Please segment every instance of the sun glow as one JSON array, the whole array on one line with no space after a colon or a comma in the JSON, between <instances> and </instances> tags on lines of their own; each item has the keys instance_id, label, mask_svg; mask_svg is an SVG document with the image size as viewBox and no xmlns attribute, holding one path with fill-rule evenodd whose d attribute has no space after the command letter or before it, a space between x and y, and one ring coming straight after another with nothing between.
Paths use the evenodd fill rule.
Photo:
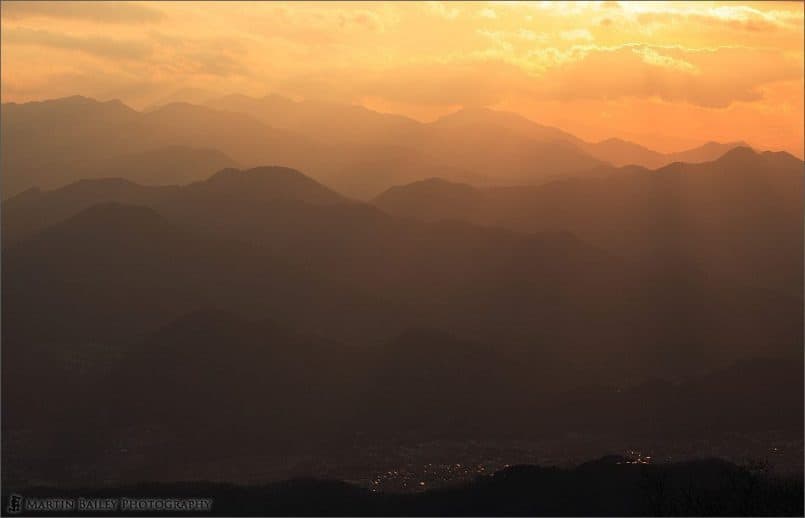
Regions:
<instances>
[{"instance_id":1,"label":"sun glow","mask_svg":"<svg viewBox=\"0 0 805 518\"><path fill-rule=\"evenodd\" d=\"M79 93L102 100L119 98L138 109L171 100L198 102L231 92L262 96L268 93L362 104L377 109L428 121L463 106L481 105L512 110L542 123L557 125L587 138L622 137L661 150L679 149L713 139L739 140L803 155L803 3L772 2L418 2L382 3L314 2L297 3L183 2L4 2L2 13L2 97L5 102L51 98Z\"/></svg>"}]
</instances>

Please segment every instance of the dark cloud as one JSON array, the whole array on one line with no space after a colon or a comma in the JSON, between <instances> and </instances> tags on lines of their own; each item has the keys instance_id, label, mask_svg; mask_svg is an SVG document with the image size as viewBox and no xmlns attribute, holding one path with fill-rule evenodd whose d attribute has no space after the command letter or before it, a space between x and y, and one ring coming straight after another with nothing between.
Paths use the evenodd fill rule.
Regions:
<instances>
[{"instance_id":1,"label":"dark cloud","mask_svg":"<svg viewBox=\"0 0 805 518\"><path fill-rule=\"evenodd\" d=\"M247 73L249 68L244 65L244 59L248 53L247 45L243 41L232 38L219 37L205 38L195 38L181 37L154 31L149 34L149 38L160 46L165 55L171 57L163 62L163 66L173 71L188 74L196 73L205 75L224 76Z\"/></svg>"},{"instance_id":2,"label":"dark cloud","mask_svg":"<svg viewBox=\"0 0 805 518\"><path fill-rule=\"evenodd\" d=\"M243 45L234 40L209 39L191 39L152 34L150 38L141 40L108 38L104 36L82 36L21 27L9 27L3 29L4 43L19 45L32 45L84 53L92 56L116 61L126 60L135 64L155 66L171 72L186 75L199 74L217 76L227 76L246 73L248 68L241 62L244 54Z\"/></svg>"},{"instance_id":3,"label":"dark cloud","mask_svg":"<svg viewBox=\"0 0 805 518\"><path fill-rule=\"evenodd\" d=\"M164 17L162 12L148 4L124 2L87 1L83 2L51 1L4 1L2 3L2 14L4 19L14 20L29 18L54 18L83 20L103 23L126 24L141 24L158 22Z\"/></svg>"},{"instance_id":4,"label":"dark cloud","mask_svg":"<svg viewBox=\"0 0 805 518\"><path fill-rule=\"evenodd\" d=\"M173 60L178 66L171 67L176 71L185 73L196 74L220 76L227 76L246 73L247 69L240 60L228 54L221 52L189 52L189 53L178 55Z\"/></svg>"},{"instance_id":5,"label":"dark cloud","mask_svg":"<svg viewBox=\"0 0 805 518\"><path fill-rule=\"evenodd\" d=\"M705 107L724 108L737 101L753 101L762 98L761 86L776 81L795 79L802 76L802 64L787 58L778 52L728 47L709 50L689 50L672 47L667 48L638 45L629 45L612 49L600 49L587 53L583 58L549 70L535 84L534 96L564 100L634 97L643 98L658 97L668 101L682 101Z\"/></svg>"},{"instance_id":6,"label":"dark cloud","mask_svg":"<svg viewBox=\"0 0 805 518\"><path fill-rule=\"evenodd\" d=\"M80 36L22 27L8 27L3 29L3 38L5 43L16 44L35 45L65 50L77 51L99 57L115 59L142 59L148 57L152 51L151 45L142 41L132 40L114 39L101 36Z\"/></svg>"},{"instance_id":7,"label":"dark cloud","mask_svg":"<svg viewBox=\"0 0 805 518\"><path fill-rule=\"evenodd\" d=\"M279 87L283 91L313 98L324 98L343 101L356 100L364 96L371 96L404 103L427 105L448 105L483 106L497 103L516 84L524 84L528 78L518 67L497 61L484 61L463 64L451 63L406 66L378 71L331 70L297 76L283 82ZM336 76L338 81L331 80Z\"/></svg>"},{"instance_id":8,"label":"dark cloud","mask_svg":"<svg viewBox=\"0 0 805 518\"><path fill-rule=\"evenodd\" d=\"M700 50L642 45L627 45L610 48L583 46L564 56L558 55L556 64L539 75L527 73L518 66L495 60L399 67L382 71L330 70L296 77L279 85L283 91L309 97L356 101L365 95L395 102L425 105L447 105L482 106L495 104L510 96L567 101L586 99L659 98L669 101L680 101L703 107L722 108L741 101L753 101L763 98L762 86L773 82L801 78L803 65L776 52L741 48L724 48Z\"/></svg>"}]
</instances>

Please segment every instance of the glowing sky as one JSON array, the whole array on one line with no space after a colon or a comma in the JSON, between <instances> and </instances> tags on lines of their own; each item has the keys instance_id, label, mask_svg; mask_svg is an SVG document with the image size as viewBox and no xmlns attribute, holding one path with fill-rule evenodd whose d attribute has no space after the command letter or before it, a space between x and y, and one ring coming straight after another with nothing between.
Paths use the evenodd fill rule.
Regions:
<instances>
[{"instance_id":1,"label":"glowing sky","mask_svg":"<svg viewBox=\"0 0 805 518\"><path fill-rule=\"evenodd\" d=\"M803 156L803 3L751 2L560 2L280 3L150 2L144 3L2 2L2 7L2 101L23 101L80 94L102 99L119 98L137 108L168 100L200 101L229 92L259 95L275 92L295 97L315 97L363 104L371 108L429 120L463 106L481 105L514 111L541 123L559 126L589 140L622 137L662 150L675 150L710 140L745 140L764 149L784 149Z\"/></svg>"}]
</instances>

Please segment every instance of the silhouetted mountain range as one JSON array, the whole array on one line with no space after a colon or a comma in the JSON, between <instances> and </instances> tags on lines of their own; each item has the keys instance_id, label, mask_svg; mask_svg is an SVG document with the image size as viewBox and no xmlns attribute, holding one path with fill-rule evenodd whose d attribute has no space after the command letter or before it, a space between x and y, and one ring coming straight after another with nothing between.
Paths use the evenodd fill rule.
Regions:
<instances>
[{"instance_id":1,"label":"silhouetted mountain range","mask_svg":"<svg viewBox=\"0 0 805 518\"><path fill-rule=\"evenodd\" d=\"M231 95L208 101L207 106L222 110L249 114L272 126L308 136L323 142L332 142L337 145L364 144L392 142L396 141L402 145L409 139L417 137L421 124L407 117L378 113L359 106L312 100L296 101L274 94L259 99L243 95Z\"/></svg>"},{"instance_id":2,"label":"silhouetted mountain range","mask_svg":"<svg viewBox=\"0 0 805 518\"><path fill-rule=\"evenodd\" d=\"M95 170L116 157L157 153L163 148L187 147L219 150L239 163L248 165L269 162L291 164L309 168L323 155L322 146L302 137L269 127L248 116L182 103L174 103L149 112L137 112L116 101L102 103L83 97L70 98L21 104L7 103L2 104L2 159L4 196L8 197L30 187L51 188L70 183L84 177L85 169ZM197 170L194 179L208 175L212 171L205 169ZM169 177L177 178L175 173L168 173ZM166 183L152 178L153 183ZM183 171L184 176L193 171ZM164 162L160 167L168 168Z\"/></svg>"},{"instance_id":3,"label":"silhouetted mountain range","mask_svg":"<svg viewBox=\"0 0 805 518\"><path fill-rule=\"evenodd\" d=\"M562 433L592 424L603 433L696 434L772 427L799 434L801 401L793 389L802 372L783 374L801 361L802 298L750 286L684 262L657 268L649 257L619 258L563 232L522 233L459 221L419 222L393 217L369 205L353 202L294 170L275 168L227 169L187 186L141 186L121 179L86 180L52 191L27 191L3 205L3 313L4 423L12 423L12 436L57 422L70 431L55 435L34 431L16 450L24 461L8 461L15 473L39 473L62 480L79 468L139 479L188 476L183 459L197 459L196 469L236 469L257 451L272 465L282 454L302 455L349 441L358 430L380 439L403 434L411 440L478 437L503 438ZM710 165L672 166L666 171L621 171L619 176L570 180L523 191L529 196L550 195L537 205L526 200L518 207L594 207L586 190L601 194L601 184L617 180L622 196L661 192L695 210L687 189L710 188L734 213L731 220L768 218L772 207L783 207L778 230L791 227L794 207L783 204L791 158L739 150ZM625 392L599 388L572 405L576 386L636 383L651 376L685 378L758 355L773 357L773 369L727 377L711 372L712 384L688 381L681 387L642 385ZM487 213L467 203L479 195L485 204L505 190L481 190L431 181L426 183L420 201L468 211L467 220ZM756 187L752 160L765 165L769 199ZM599 198L598 218L625 224L622 213L604 213L612 201ZM49 459L33 464L24 452L50 451ZM661 199L630 200L635 211ZM746 189L755 195L755 205L741 205ZM516 210L515 197L493 202ZM647 190L648 182L667 182L661 190ZM701 169L690 187L689 167ZM552 208L555 222L568 214ZM784 162L779 168L768 167L768 160Z\"/></svg>"},{"instance_id":4,"label":"silhouetted mountain range","mask_svg":"<svg viewBox=\"0 0 805 518\"><path fill-rule=\"evenodd\" d=\"M482 108L466 108L444 117L431 124L421 124L404 117L376 113L361 107L311 101L295 101L276 95L256 98L240 95L232 95L209 101L208 105L221 109L251 114L268 124L345 146L371 143L383 147L399 146L424 149L426 153L448 165L475 172L477 177L487 182L507 183L513 180L523 183L531 183L547 176L581 172L595 165L596 161L607 162L615 166L638 165L654 169L675 162L705 162L714 160L732 148L746 144L742 142L724 143L711 142L689 150L673 153L661 153L621 139L609 139L595 143L587 142L565 131L536 123L517 114ZM458 154L450 146L456 145L456 140L465 141ZM536 153L541 160L530 161L525 153ZM563 143L552 150L539 145ZM350 120L348 128L338 122ZM515 142L524 138L531 144ZM520 151L520 145L533 149Z\"/></svg>"},{"instance_id":5,"label":"silhouetted mountain range","mask_svg":"<svg viewBox=\"0 0 805 518\"><path fill-rule=\"evenodd\" d=\"M718 188L711 183L725 180L716 163L713 174L697 174L691 181L711 184L710 191L720 196L715 219L708 211L698 215L701 221L679 242L682 222L673 217L694 217L696 210L714 211L712 200L685 199L686 191L678 179L694 176L670 172L624 174L606 179L558 182L532 191L549 193L539 204L528 199L519 205L507 198L502 204L508 212L518 217L517 209L530 211L518 230L534 230L539 225L544 234L524 235L460 222L422 223L393 219L373 207L351 202L297 172L283 168L259 168L245 172L225 170L207 180L183 187L145 187L119 180L85 181L51 192L28 192L3 204L4 244L8 249L8 267L15 267L14 257L37 242L48 243L47 234L35 236L37 232L97 203L112 202L147 206L164 216L171 225L198 234L199 247L207 236L249 244L261 253L271 253L309 272L425 314L438 328L463 329L469 326L468 336L533 340L532 329L549 327L562 329L564 319L599 314L598 303L606 293L619 292L623 295L606 317L606 329L618 329L617 315L622 310L625 319L631 311L659 310L656 304L639 309L641 297L654 297L654 290L677 291L692 313L697 302L687 300L682 288L673 284L688 278L686 290L695 289L708 313L724 311L724 317L741 306L736 301L716 303L710 297L724 297L757 281L757 278L740 279L736 282L718 276L702 250L716 233L718 221L729 221L735 248L759 237L758 225L776 226L776 234L790 232L789 240L770 243L759 257L777 261L768 266L756 261L742 266L757 276L773 270L780 274L780 260L794 262L797 225L792 216L797 204L788 168L768 171L769 197L745 183L755 177L754 169L732 173L731 178L741 174L740 189ZM663 253L663 267L657 269L657 247L645 249L651 244L652 235L640 235L658 224L656 213L640 214L641 206L650 209L685 202L691 209L676 216L672 211L665 224L666 237L656 242ZM759 290L738 300L769 300L768 308L789 304L795 311L802 299ZM603 181L622 183L615 193L631 198L597 197L598 207L587 200L592 193L600 194ZM496 300L492 307L502 308L494 319L479 318L474 313ZM598 250L561 231L567 228L597 241ZM56 251L63 245L52 243L54 259L64 257L63 253L87 253L90 249ZM117 222L110 222L104 230L109 233L108 240L121 233ZM661 189L640 185L646 182L674 182ZM603 253L602 247L624 254L627 260ZM784 310L767 316L773 320L789 318ZM101 246L108 237L93 236L93 246ZM476 220L485 212L475 211L466 219ZM70 221L61 224L65 231L75 231ZM666 202L650 197L659 195L670 198ZM592 231L612 233L602 238ZM552 336L547 328L541 328L543 336ZM76 263L91 264L90 257ZM769 331L759 324L757 333ZM24 268L32 267L28 261L19 264ZM210 270L211 279L222 275ZM688 242L697 244L688 252ZM572 204L584 204L571 211Z\"/></svg>"},{"instance_id":6,"label":"silhouetted mountain range","mask_svg":"<svg viewBox=\"0 0 805 518\"><path fill-rule=\"evenodd\" d=\"M207 180L182 187L145 187L121 181L86 181L56 191L24 194L4 205L4 229L9 291L20 294L9 303L9 310L30 297L35 306L38 295L19 281L53 278L47 293L53 304L59 298L58 284L77 275L63 269L100 264L78 278L86 281L107 274L138 289L189 276L187 262L209 270L194 274L216 280L219 287L227 286L226 278L239 278L236 302L250 293L285 307L285 317L296 323L304 315L306 326L321 325L323 316L302 310L292 318L288 302L240 285L250 277L266 279L269 264L256 259L265 253L310 279L292 284L288 273L273 273L270 278L287 280L286 293L303 292L326 279L345 290L366 294L364 298L390 301L384 322L399 321L381 335L387 337L404 328L401 322L420 322L485 340L541 342L540 348L570 355L593 337L611 347L629 335L639 339L622 342L630 348L649 340L653 345L647 359L682 338L701 347L702 360L744 353L756 347L756 337L765 336L766 350L791 351L797 340L795 315L801 299L749 288L750 281L735 283L686 262L657 269L652 263L620 259L557 230L530 236L461 222L419 223L394 219L368 205L347 201L297 172L280 168L263 168L242 172L226 169ZM147 206L166 217L165 226L193 236L196 254L219 264L189 258L190 243L178 246L179 236L156 239L147 233L137 242L133 230L144 231L138 219L124 225L109 210L80 215L60 224L60 220L105 201ZM351 309L333 300L324 322L354 322L344 328L353 339L378 323L343 314ZM684 307L687 314L708 313L709 320L680 327L671 313ZM64 301L65 307L83 311L98 304L99 315L113 307L101 299L88 298L82 304ZM58 313L71 327L91 329L92 311L83 319L67 310ZM163 280L148 276L143 266L127 272L123 264L153 264L157 277L176 270ZM601 326L595 331L584 331L571 323L582 317ZM122 337L143 326L136 323L137 311L129 310L133 328L116 327ZM110 244L125 239L124 263L105 255L123 252ZM224 252L213 250L223 240L243 243ZM707 344L731 343L730 348L707 349ZM69 289L63 296L89 296ZM173 304L177 313L194 308ZM83 223L95 220L91 235ZM252 305L250 313L259 316L261 307ZM654 326L668 319L660 334ZM182 286L201 288L189 279ZM588 362L604 360L588 353ZM32 329L46 331L48 326L32 325ZM737 317L752 314L754 322ZM328 327L319 329L324 333L336 332ZM607 294L621 293L616 301ZM56 223L50 231L36 232ZM145 278L128 278L135 272ZM75 249L74 242L88 243Z\"/></svg>"},{"instance_id":7,"label":"silhouetted mountain range","mask_svg":"<svg viewBox=\"0 0 805 518\"><path fill-rule=\"evenodd\" d=\"M3 260L2 351L4 478L18 485L141 481L282 479L307 460L349 456L357 447L482 440L494 443L582 436L634 440L660 437L680 442L772 433L799 441L802 435L802 161L790 155L735 147L713 160L694 164L675 162L653 170L636 165L617 167L601 160L604 153L662 159L629 143L607 141L596 148L560 130L510 114L482 109L462 110L428 125L355 107L271 97L219 99L212 107L176 103L139 113L123 105L78 97L2 107L2 169L7 198L2 205ZM446 513L463 511L489 481L455 493L430 493L409 501L411 513L439 510L423 502L445 498ZM509 495L512 512L587 512L562 496L547 507ZM564 482L622 468L595 464L566 473L549 472ZM595 504L627 514L645 511L645 505L621 501ZM725 149L715 143L686 154L703 159ZM365 204L346 196L386 189L403 181Z\"/></svg>"},{"instance_id":8,"label":"silhouetted mountain range","mask_svg":"<svg viewBox=\"0 0 805 518\"><path fill-rule=\"evenodd\" d=\"M675 162L696 163L713 161L732 149L746 145L743 141L727 143L709 142L698 147L683 151L672 153L660 153L634 143L615 138L611 138L600 142L582 144L582 149L599 159L616 166L637 165L652 169L660 168Z\"/></svg>"},{"instance_id":9,"label":"silhouetted mountain range","mask_svg":"<svg viewBox=\"0 0 805 518\"><path fill-rule=\"evenodd\" d=\"M298 102L275 95L259 99L236 95L215 99L205 106L174 102L138 113L116 100L103 103L79 96L25 104L5 103L2 107L2 157L4 197L8 197L31 187L54 188L82 178L102 176L117 163L119 177L146 183L164 184L197 180L233 161L250 167L267 163L300 169L350 195L366 199L394 185L436 176L482 185L538 184L561 175L582 175L602 163L642 165L655 168L675 161L710 161L738 144L710 143L690 151L663 155L628 142L613 140L592 144L556 128L540 125L516 114L476 108L465 109L426 125L404 117L374 112L363 107L308 100ZM219 153L202 168L201 154ZM193 156L181 147L199 149ZM154 154L171 154L158 161ZM137 174L137 167L150 172Z\"/></svg>"},{"instance_id":10,"label":"silhouetted mountain range","mask_svg":"<svg viewBox=\"0 0 805 518\"><path fill-rule=\"evenodd\" d=\"M714 275L729 275L763 286L798 296L802 282L802 209L802 161L786 153L756 152L744 147L734 149L715 161L701 164L676 163L654 171L635 167L598 169L595 176L560 180L538 187L477 188L436 179L393 188L375 199L373 203L390 214L429 221L452 219L503 227L522 232L568 230L590 242L626 257L632 257L661 268L686 266L704 269Z\"/></svg>"},{"instance_id":11,"label":"silhouetted mountain range","mask_svg":"<svg viewBox=\"0 0 805 518\"><path fill-rule=\"evenodd\" d=\"M65 165L64 170L69 171L71 175L78 175L83 179L112 177L121 178L146 185L172 185L189 183L225 168L238 166L233 160L222 152L212 149L194 148L183 146L168 146L140 152L126 154L110 157L93 162L71 164Z\"/></svg>"},{"instance_id":12,"label":"silhouetted mountain range","mask_svg":"<svg viewBox=\"0 0 805 518\"><path fill-rule=\"evenodd\" d=\"M311 136L322 141L334 141L344 145L351 143L379 142L383 138L401 143L432 138L434 130L460 130L475 127L497 128L539 142L562 142L570 144L596 159L616 165L638 165L653 169L675 162L704 162L713 160L733 148L747 144L743 142L724 143L710 142L689 150L673 153L660 153L629 141L613 138L594 143L585 141L565 131L536 123L517 114L482 108L466 108L446 116L431 124L420 124L406 117L377 113L360 106L312 101L295 101L273 94L260 99L237 94L208 101L207 105L220 109L252 114L268 124ZM347 129L340 123L344 119L351 121ZM490 143L502 139L494 138Z\"/></svg>"}]
</instances>

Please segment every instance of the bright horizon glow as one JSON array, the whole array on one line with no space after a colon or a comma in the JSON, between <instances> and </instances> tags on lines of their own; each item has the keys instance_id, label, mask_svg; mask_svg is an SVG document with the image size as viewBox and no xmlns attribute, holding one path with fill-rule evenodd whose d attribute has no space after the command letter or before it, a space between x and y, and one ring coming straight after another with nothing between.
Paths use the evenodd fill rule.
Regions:
<instances>
[{"instance_id":1,"label":"bright horizon glow","mask_svg":"<svg viewBox=\"0 0 805 518\"><path fill-rule=\"evenodd\" d=\"M80 94L104 100L117 98L138 109L173 100L197 102L232 93L260 96L271 93L360 104L377 111L402 114L425 122L468 105L513 111L542 124L560 127L592 142L611 137L627 139L663 152L683 149L709 141L744 141L763 149L785 150L803 157L803 2L558 2L415 3L99 2L2 2L2 102L21 102Z\"/></svg>"}]
</instances>

